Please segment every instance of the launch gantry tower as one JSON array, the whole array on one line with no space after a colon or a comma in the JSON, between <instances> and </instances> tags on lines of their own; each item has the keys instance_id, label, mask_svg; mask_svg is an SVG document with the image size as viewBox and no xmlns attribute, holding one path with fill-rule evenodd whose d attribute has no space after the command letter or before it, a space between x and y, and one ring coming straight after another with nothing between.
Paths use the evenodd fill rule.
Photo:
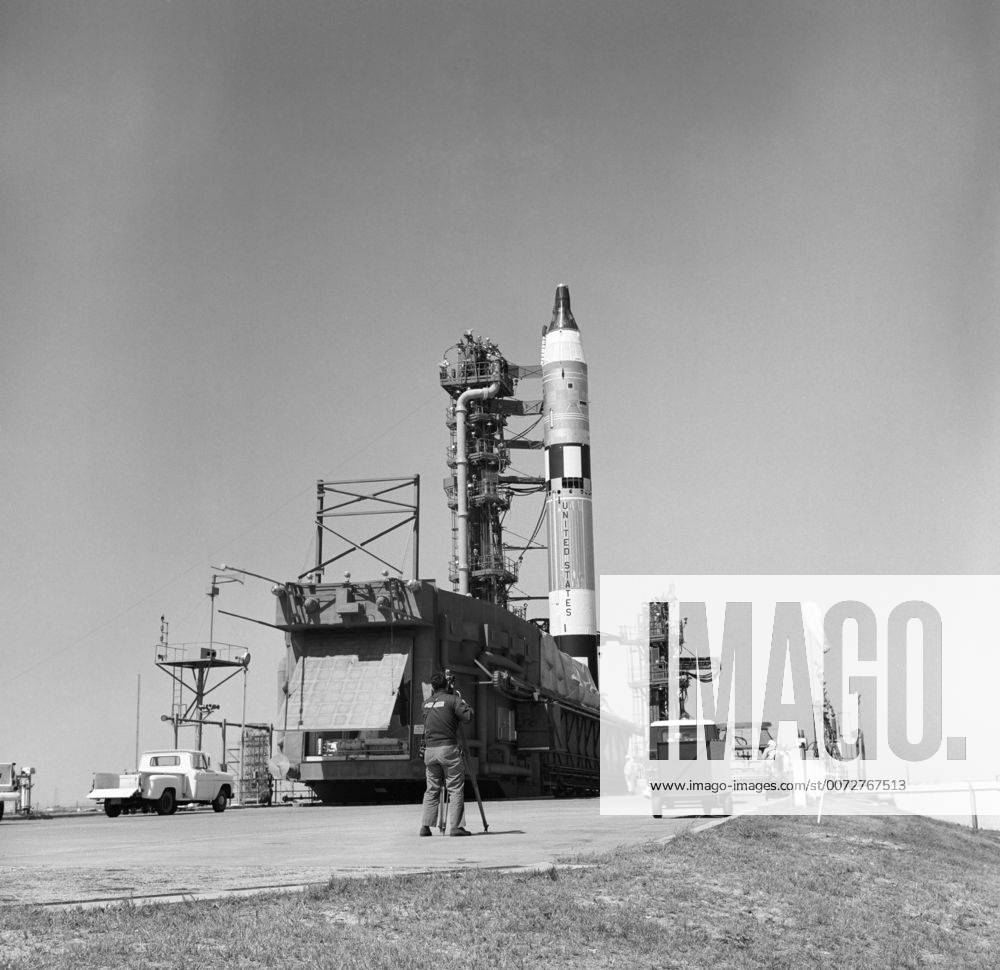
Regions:
<instances>
[{"instance_id":1,"label":"launch gantry tower","mask_svg":"<svg viewBox=\"0 0 1000 970\"><path fill-rule=\"evenodd\" d=\"M452 519L452 555L448 574L454 589L508 609L511 587L518 579L518 564L507 556L502 523L514 497L544 490L545 479L509 473L512 448L541 448L542 442L506 434L508 417L540 414L540 402L515 399L514 391L519 379L540 376L540 368L510 364L492 340L475 336L470 329L460 341L447 350L439 366L440 383L451 397L445 420L451 436L445 460L452 473L443 482ZM468 589L462 590L463 572L467 572Z\"/></svg>"}]
</instances>

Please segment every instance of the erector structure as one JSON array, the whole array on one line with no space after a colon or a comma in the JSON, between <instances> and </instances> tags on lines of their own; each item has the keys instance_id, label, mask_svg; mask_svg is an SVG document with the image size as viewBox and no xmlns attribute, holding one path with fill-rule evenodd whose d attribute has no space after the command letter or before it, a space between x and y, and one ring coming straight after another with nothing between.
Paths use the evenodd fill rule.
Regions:
<instances>
[{"instance_id":1,"label":"erector structure","mask_svg":"<svg viewBox=\"0 0 1000 970\"><path fill-rule=\"evenodd\" d=\"M452 516L452 560L449 573L455 591L507 608L510 588L518 579L518 564L507 556L502 522L516 495L541 491L544 479L509 473L511 448L540 448L541 442L506 435L508 416L539 413L539 402L525 402L512 397L519 377L537 376L539 370L510 364L491 340L477 337L468 330L460 341L448 349L439 367L441 386L453 397L445 418L451 435L446 460L453 472L445 481L445 490Z\"/></svg>"}]
</instances>

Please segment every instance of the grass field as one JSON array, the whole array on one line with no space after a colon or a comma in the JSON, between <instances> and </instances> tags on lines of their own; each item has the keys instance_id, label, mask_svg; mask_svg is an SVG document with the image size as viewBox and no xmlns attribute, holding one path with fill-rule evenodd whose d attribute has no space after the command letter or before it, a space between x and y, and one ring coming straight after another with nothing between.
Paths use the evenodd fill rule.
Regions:
<instances>
[{"instance_id":1,"label":"grass field","mask_svg":"<svg viewBox=\"0 0 1000 970\"><path fill-rule=\"evenodd\" d=\"M303 894L159 906L61 912L28 907L0 910L0 968L137 968L351 968L606 967L679 968L926 967L995 968L1000 966L1000 836L920 818L825 818L743 818L666 843L624 848L603 856L567 860L588 865L536 876L473 872L390 879L332 880L328 886Z\"/></svg>"}]
</instances>

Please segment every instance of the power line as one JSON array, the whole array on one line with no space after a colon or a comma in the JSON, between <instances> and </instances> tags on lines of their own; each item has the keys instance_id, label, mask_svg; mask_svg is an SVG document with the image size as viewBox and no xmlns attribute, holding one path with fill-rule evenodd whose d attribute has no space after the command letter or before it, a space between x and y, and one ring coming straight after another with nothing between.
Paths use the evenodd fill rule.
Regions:
<instances>
[{"instance_id":1,"label":"power line","mask_svg":"<svg viewBox=\"0 0 1000 970\"><path fill-rule=\"evenodd\" d=\"M197 569L204 568L201 563L184 568L163 584L92 628L68 644L49 653L29 666L7 678L5 682L11 683L23 677L49 662L56 659L87 640L95 634L105 629L151 599L157 596ZM251 526L222 543L208 555L210 560L225 551L229 546L257 530L263 524L293 503L300 500L303 495L314 490L314 483L302 489L255 521ZM366 442L363 446L346 456L342 464L360 456L395 429L412 418L438 396L437 391L427 397L397 422Z\"/></svg>"}]
</instances>

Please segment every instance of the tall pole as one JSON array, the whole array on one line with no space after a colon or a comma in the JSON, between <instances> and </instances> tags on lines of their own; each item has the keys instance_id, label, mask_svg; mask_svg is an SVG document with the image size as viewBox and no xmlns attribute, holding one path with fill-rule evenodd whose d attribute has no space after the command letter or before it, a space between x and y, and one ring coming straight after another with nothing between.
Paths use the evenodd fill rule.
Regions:
<instances>
[{"instance_id":1,"label":"tall pole","mask_svg":"<svg viewBox=\"0 0 1000 970\"><path fill-rule=\"evenodd\" d=\"M314 572L313 581L319 584L322 580L323 572L322 566L323 558L323 524L325 490L323 480L318 480L317 485L317 505L316 528L316 567Z\"/></svg>"},{"instance_id":2,"label":"tall pole","mask_svg":"<svg viewBox=\"0 0 1000 970\"><path fill-rule=\"evenodd\" d=\"M246 721L247 677L247 672L248 668L244 665L243 674L243 696L241 726L240 755L240 762L238 784L238 799L241 806L244 804L244 787L246 775L245 768L245 743Z\"/></svg>"},{"instance_id":3,"label":"tall pole","mask_svg":"<svg viewBox=\"0 0 1000 970\"><path fill-rule=\"evenodd\" d=\"M417 581L420 577L419 572L419 520L420 498L420 476L416 475L414 479L415 487L415 502L414 515L413 568L412 578Z\"/></svg>"},{"instance_id":4,"label":"tall pole","mask_svg":"<svg viewBox=\"0 0 1000 970\"><path fill-rule=\"evenodd\" d=\"M197 739L196 748L198 752L202 750L204 709L203 708L205 681L205 669L199 669L196 674L196 703L198 713L196 731ZM214 623L215 599L220 591L216 583L218 576L213 572L211 579L210 589L208 593L210 600L210 627L209 664L214 656Z\"/></svg>"},{"instance_id":5,"label":"tall pole","mask_svg":"<svg viewBox=\"0 0 1000 970\"><path fill-rule=\"evenodd\" d=\"M211 649L214 644L214 606L215 598L218 594L219 590L216 584L217 579L217 575L213 573L211 581L210 590L207 595L210 597L211 606L210 617L210 641L209 648Z\"/></svg>"},{"instance_id":6,"label":"tall pole","mask_svg":"<svg viewBox=\"0 0 1000 970\"><path fill-rule=\"evenodd\" d=\"M137 689L136 712L136 728L135 751L135 759L134 763L137 769L139 764L140 740L140 709L141 687L141 674L137 674Z\"/></svg>"},{"instance_id":7,"label":"tall pole","mask_svg":"<svg viewBox=\"0 0 1000 970\"><path fill-rule=\"evenodd\" d=\"M205 672L203 668L196 671L196 700L198 715L196 725L196 750L201 751L202 749L204 707L203 703L205 683Z\"/></svg>"}]
</instances>

